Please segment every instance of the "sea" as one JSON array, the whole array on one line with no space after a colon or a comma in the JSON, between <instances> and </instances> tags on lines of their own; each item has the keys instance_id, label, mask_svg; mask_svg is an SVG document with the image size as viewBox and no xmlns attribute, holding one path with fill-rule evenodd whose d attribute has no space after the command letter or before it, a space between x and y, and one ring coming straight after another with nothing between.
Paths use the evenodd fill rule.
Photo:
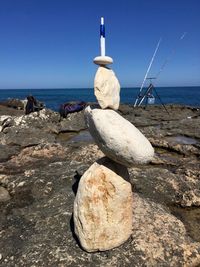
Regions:
<instances>
[{"instance_id":1,"label":"sea","mask_svg":"<svg viewBox=\"0 0 200 267\"><path fill-rule=\"evenodd\" d=\"M72 101L96 102L96 99L94 95L94 90L91 88L80 88L72 89L68 88L64 89L58 89L0 89L0 102L4 101L10 98L20 99L24 100L28 95L32 95L38 100L44 103L46 107L56 111L58 111L61 104ZM194 86L190 87L159 87L155 88L154 94L155 100L155 104L161 105L162 104L179 104L196 107L200 107L200 86ZM133 87L135 88L121 88L120 97L120 102L128 104L134 104L135 101L139 92L139 88Z\"/></svg>"}]
</instances>

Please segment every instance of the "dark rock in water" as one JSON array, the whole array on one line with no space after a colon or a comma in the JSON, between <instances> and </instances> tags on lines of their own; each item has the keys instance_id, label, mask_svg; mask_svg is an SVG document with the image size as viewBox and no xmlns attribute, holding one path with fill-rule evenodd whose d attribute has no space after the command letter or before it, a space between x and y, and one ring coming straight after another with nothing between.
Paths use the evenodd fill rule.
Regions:
<instances>
[{"instance_id":1,"label":"dark rock in water","mask_svg":"<svg viewBox=\"0 0 200 267\"><path fill-rule=\"evenodd\" d=\"M125 244L110 251L91 254L84 252L79 246L74 236L72 216L75 195L73 190L77 184L77 173L80 178L93 162L104 156L98 148L92 141L74 137L75 132L85 128L82 112L68 115L67 119L61 119L58 113L48 110L43 110L26 116L17 113L13 114L0 111L0 186L7 190L11 200L0 203L0 225L1 230L0 247L0 266L34 266L38 267L55 266L149 266L154 267L167 266L198 266L200 262L200 244L199 223L200 219L199 206L200 170L200 145L200 113L198 109L181 106L167 106L169 114L160 106L148 106L146 110L125 105L119 112L141 130L154 146L156 152L153 161L146 165L137 165L129 169L130 177L134 192L133 214L134 218L132 236ZM58 138L61 132L73 131L71 143L68 139ZM181 143L175 137L181 136L194 139L195 143Z\"/></svg>"}]
</instances>

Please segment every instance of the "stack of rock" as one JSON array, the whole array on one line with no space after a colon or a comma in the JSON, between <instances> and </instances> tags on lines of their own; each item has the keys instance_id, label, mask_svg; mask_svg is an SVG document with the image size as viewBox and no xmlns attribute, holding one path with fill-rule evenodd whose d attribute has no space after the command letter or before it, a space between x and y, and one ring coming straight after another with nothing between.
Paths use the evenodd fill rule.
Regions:
<instances>
[{"instance_id":1,"label":"stack of rock","mask_svg":"<svg viewBox=\"0 0 200 267\"><path fill-rule=\"evenodd\" d=\"M93 108L89 106L85 109L85 117L90 132L98 146L106 156L93 164L83 175L80 180L78 189L74 204L74 218L75 232L79 240L82 247L88 252L103 251L116 247L124 243L130 236L132 232L132 216L133 212L132 207L133 202L132 193L132 188L129 182L129 174L127 168L136 163L145 163L152 159L154 151L150 143L142 133L133 125L121 116L114 110L118 109L120 101L120 85L114 72L105 65L113 63L112 58L105 56L101 56L94 59L94 63L99 65L95 78L94 85L94 93L101 108Z\"/></svg>"}]
</instances>

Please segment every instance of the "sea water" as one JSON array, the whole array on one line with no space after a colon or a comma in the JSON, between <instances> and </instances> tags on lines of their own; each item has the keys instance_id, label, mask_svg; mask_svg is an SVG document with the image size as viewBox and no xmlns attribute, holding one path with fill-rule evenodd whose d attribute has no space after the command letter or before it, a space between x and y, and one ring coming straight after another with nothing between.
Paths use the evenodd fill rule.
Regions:
<instances>
[{"instance_id":1,"label":"sea water","mask_svg":"<svg viewBox=\"0 0 200 267\"><path fill-rule=\"evenodd\" d=\"M95 102L96 100L93 89L86 88L68 89L0 89L0 101L3 101L9 98L25 99L29 95L33 95L37 99L45 104L46 107L57 111L61 104L72 101L76 101ZM155 100L155 104L180 104L192 106L200 107L200 86L194 87L157 87L154 93ZM121 100L121 103L134 104L134 103L139 91L139 88L121 88L120 96Z\"/></svg>"}]
</instances>

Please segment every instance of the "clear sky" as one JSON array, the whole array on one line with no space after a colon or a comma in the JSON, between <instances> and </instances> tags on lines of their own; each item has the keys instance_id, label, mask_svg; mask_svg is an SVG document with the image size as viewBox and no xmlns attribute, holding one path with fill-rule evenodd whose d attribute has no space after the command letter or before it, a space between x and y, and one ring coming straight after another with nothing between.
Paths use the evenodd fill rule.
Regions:
<instances>
[{"instance_id":1,"label":"clear sky","mask_svg":"<svg viewBox=\"0 0 200 267\"><path fill-rule=\"evenodd\" d=\"M62 0L0 0L0 89L15 88L60 88L93 87L94 76L97 68L93 63L93 58L99 55L99 29L100 17L104 15L106 30L106 54L114 59L112 67L116 74L122 87L129 87L140 86L149 63L159 38L162 37L162 41L153 65L150 75L155 75L163 63L170 55L173 49L177 48L175 52L161 74L156 84L160 86L177 86L200 85L200 0L195 0ZM182 41L178 41L184 32L188 33Z\"/></svg>"}]
</instances>

